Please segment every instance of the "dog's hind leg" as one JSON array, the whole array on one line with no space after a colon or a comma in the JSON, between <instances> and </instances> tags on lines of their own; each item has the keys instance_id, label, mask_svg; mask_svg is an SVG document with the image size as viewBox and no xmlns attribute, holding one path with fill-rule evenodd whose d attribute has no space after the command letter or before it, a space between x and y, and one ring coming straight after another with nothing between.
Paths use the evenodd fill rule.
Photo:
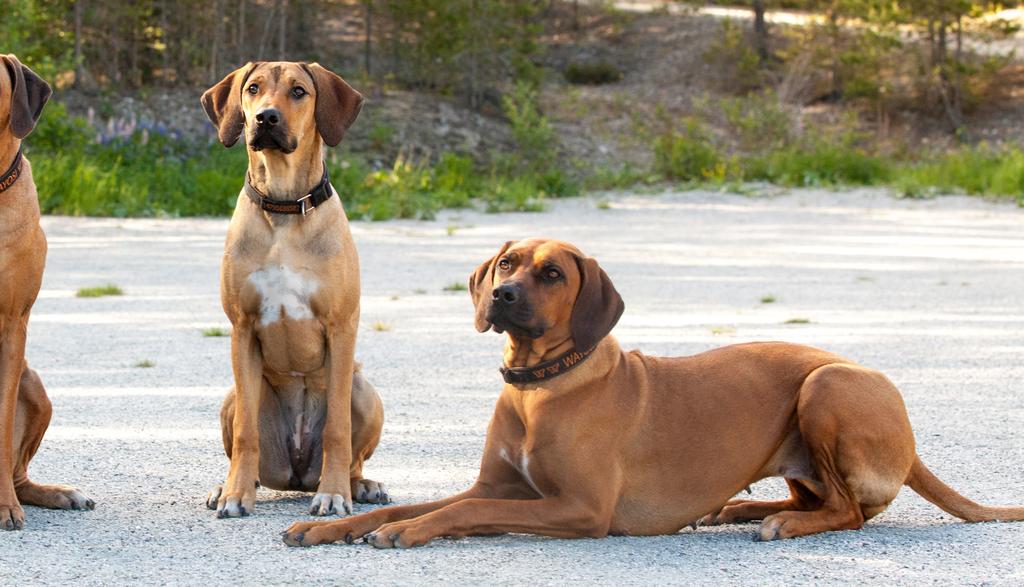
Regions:
<instances>
[{"instance_id":1,"label":"dog's hind leg","mask_svg":"<svg viewBox=\"0 0 1024 587\"><path fill-rule=\"evenodd\" d=\"M384 483L364 478L362 469L365 461L371 457L380 439L383 423L383 406L377 390L365 378L358 366L353 375L351 412L352 432L351 442L353 459L349 469L350 486L354 502L387 504L391 501ZM310 445L305 451L308 455L308 465L303 470L301 477L303 487L310 491L316 490L321 473L323 458L323 430L325 422L325 416L322 412L317 415L310 434Z\"/></svg>"},{"instance_id":2,"label":"dog's hind leg","mask_svg":"<svg viewBox=\"0 0 1024 587\"><path fill-rule=\"evenodd\" d=\"M784 511L808 511L820 507L822 499L814 493L800 480L786 479L792 496L786 500L767 501L731 499L721 510L716 513L709 514L700 521L699 525L706 526L750 522L762 520L768 516Z\"/></svg>"},{"instance_id":3,"label":"dog's hind leg","mask_svg":"<svg viewBox=\"0 0 1024 587\"><path fill-rule=\"evenodd\" d=\"M371 457L380 440L384 415L382 402L377 391L363 376L358 369L353 376L352 409L352 447L353 459L350 468L350 481L353 498L356 502L385 504L391 501L384 483L364 478L362 470L364 462Z\"/></svg>"},{"instance_id":4,"label":"dog's hind leg","mask_svg":"<svg viewBox=\"0 0 1024 587\"><path fill-rule=\"evenodd\" d=\"M95 502L76 489L58 485L44 485L35 483L29 479L27 472L28 464L35 454L49 425L52 409L41 380L36 372L25 365L19 384L18 401L15 422L15 442L16 460L13 478L17 497L22 504L32 505L54 509L93 509Z\"/></svg>"},{"instance_id":5,"label":"dog's hind leg","mask_svg":"<svg viewBox=\"0 0 1024 587\"><path fill-rule=\"evenodd\" d=\"M801 388L797 409L798 423L817 477L822 484L821 504L810 511L783 511L765 517L757 537L760 541L802 536L828 531L860 528L866 520L885 509L899 491L910 470L916 454L908 417L899 393L891 383L880 373L858 366L846 364L829 364L818 369L808 376Z\"/></svg>"}]
</instances>

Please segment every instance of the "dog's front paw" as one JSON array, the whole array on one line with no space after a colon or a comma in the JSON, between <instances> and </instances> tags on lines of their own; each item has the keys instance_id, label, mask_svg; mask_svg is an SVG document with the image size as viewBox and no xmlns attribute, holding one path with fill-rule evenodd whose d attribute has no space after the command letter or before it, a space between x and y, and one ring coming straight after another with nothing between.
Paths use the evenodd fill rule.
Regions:
<instances>
[{"instance_id":1,"label":"dog's front paw","mask_svg":"<svg viewBox=\"0 0 1024 587\"><path fill-rule=\"evenodd\" d=\"M360 479L352 482L352 493L356 502L362 503L379 504L385 504L390 503L390 497L384 484L367 479Z\"/></svg>"},{"instance_id":2,"label":"dog's front paw","mask_svg":"<svg viewBox=\"0 0 1024 587\"><path fill-rule=\"evenodd\" d=\"M377 548L409 548L423 545L429 541L431 536L422 531L421 525L408 521L385 524L364 537L364 541Z\"/></svg>"},{"instance_id":3,"label":"dog's front paw","mask_svg":"<svg viewBox=\"0 0 1024 587\"><path fill-rule=\"evenodd\" d=\"M23 529L25 518L23 509L17 502L9 505L0 504L0 529L11 531Z\"/></svg>"},{"instance_id":4,"label":"dog's front paw","mask_svg":"<svg viewBox=\"0 0 1024 587\"><path fill-rule=\"evenodd\" d=\"M237 518L253 514L255 509L256 491L254 486L238 492L230 492L219 485L212 491L207 499L207 507L216 510L216 518Z\"/></svg>"},{"instance_id":5,"label":"dog's front paw","mask_svg":"<svg viewBox=\"0 0 1024 587\"><path fill-rule=\"evenodd\" d=\"M328 493L318 493L314 496L309 509L309 513L316 516L339 515L351 515L353 511L352 501L351 498L340 494Z\"/></svg>"},{"instance_id":6,"label":"dog's front paw","mask_svg":"<svg viewBox=\"0 0 1024 587\"><path fill-rule=\"evenodd\" d=\"M281 534L283 541L290 546L311 546L321 544L326 544L343 541L347 544L352 544L374 529L379 527L383 521L380 510L376 510L356 516L333 521L321 522L302 521L293 524Z\"/></svg>"}]
</instances>

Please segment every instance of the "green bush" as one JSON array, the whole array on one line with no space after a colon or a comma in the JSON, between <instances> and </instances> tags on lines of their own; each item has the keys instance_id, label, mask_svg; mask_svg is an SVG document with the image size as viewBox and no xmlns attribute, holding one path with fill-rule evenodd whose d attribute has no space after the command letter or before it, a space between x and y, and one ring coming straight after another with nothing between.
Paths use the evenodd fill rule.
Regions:
<instances>
[{"instance_id":1,"label":"green bush","mask_svg":"<svg viewBox=\"0 0 1024 587\"><path fill-rule=\"evenodd\" d=\"M97 142L93 131L81 120L70 117L62 104L54 103L48 107L36 131L29 138L27 152L32 161L41 207L44 212L77 215L123 216L182 215L224 215L230 213L241 185L239 170L245 167L245 155L242 149L226 150L218 145L208 145L197 149L156 131L142 130L127 136L106 137Z\"/></svg>"},{"instance_id":2,"label":"green bush","mask_svg":"<svg viewBox=\"0 0 1024 587\"><path fill-rule=\"evenodd\" d=\"M503 98L504 112L510 123L512 135L516 147L511 155L498 155L494 176L514 179L508 190L498 190L509 195L515 201L524 201L520 196L525 191L531 191L538 197L564 197L579 194L579 185L560 166L557 137L554 129L539 109L537 92L531 84L520 82L515 86L514 90ZM533 186L527 190L525 186Z\"/></svg>"},{"instance_id":3,"label":"green bush","mask_svg":"<svg viewBox=\"0 0 1024 587\"><path fill-rule=\"evenodd\" d=\"M720 101L720 109L730 127L740 140L740 145L744 150L751 151L783 147L795 141L794 130L797 126L793 115L781 102L774 90L761 93L756 93L741 97L725 98Z\"/></svg>"},{"instance_id":4,"label":"green bush","mask_svg":"<svg viewBox=\"0 0 1024 587\"><path fill-rule=\"evenodd\" d=\"M998 196L1014 196L1019 204L1024 205L1024 153L1018 148L997 149L983 143L978 146L946 154L929 161L903 165L898 169L893 183L903 196L910 197L923 197L940 194L963 193L971 195Z\"/></svg>"},{"instance_id":5,"label":"green bush","mask_svg":"<svg viewBox=\"0 0 1024 587\"><path fill-rule=\"evenodd\" d=\"M728 162L725 156L712 142L708 133L695 119L685 119L681 129L670 128L655 139L653 149L655 170L667 179L687 181L702 181L714 179L724 179L728 172Z\"/></svg>"},{"instance_id":6,"label":"green bush","mask_svg":"<svg viewBox=\"0 0 1024 587\"><path fill-rule=\"evenodd\" d=\"M620 69L615 65L607 61L602 60L589 62L570 62L564 72L564 77L569 83L579 85L599 85L618 82L622 79L623 75Z\"/></svg>"},{"instance_id":7,"label":"green bush","mask_svg":"<svg viewBox=\"0 0 1024 587\"><path fill-rule=\"evenodd\" d=\"M248 160L243 146L225 150L218 142L197 147L148 128L105 138L81 119L70 117L61 103L51 104L27 145L44 213L102 216L229 216L237 200ZM441 209L466 207L478 200L491 210L538 210L544 197L575 194L575 184L550 161L543 162L540 154L552 152L538 137L552 140L550 127L541 123L539 136L522 125L537 124L536 113L522 108L518 138L525 147L523 158L506 169L482 170L468 157L445 153L433 164L425 160L414 160L400 153L391 167L375 171L358 155L330 153L327 162L332 181L351 217L378 220L393 218L431 218Z\"/></svg>"},{"instance_id":8,"label":"green bush","mask_svg":"<svg viewBox=\"0 0 1024 587\"><path fill-rule=\"evenodd\" d=\"M882 158L843 142L831 142L824 140L815 140L808 143L775 150L767 153L749 157L744 162L744 178L750 180L761 180L788 186L801 187L818 186L873 185L885 183L891 176L891 168Z\"/></svg>"}]
</instances>

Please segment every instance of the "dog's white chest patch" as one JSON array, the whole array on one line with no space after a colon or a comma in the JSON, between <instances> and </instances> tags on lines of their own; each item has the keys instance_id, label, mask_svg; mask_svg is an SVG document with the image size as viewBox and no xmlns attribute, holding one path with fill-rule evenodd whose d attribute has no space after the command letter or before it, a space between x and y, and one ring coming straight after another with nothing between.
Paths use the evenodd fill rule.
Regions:
<instances>
[{"instance_id":1,"label":"dog's white chest patch","mask_svg":"<svg viewBox=\"0 0 1024 587\"><path fill-rule=\"evenodd\" d=\"M260 322L264 325L269 325L286 317L294 319L303 319L314 318L310 305L310 297L319 289L319 284L316 280L284 266L271 266L250 274L248 279L261 296L260 309Z\"/></svg>"},{"instance_id":2,"label":"dog's white chest patch","mask_svg":"<svg viewBox=\"0 0 1024 587\"><path fill-rule=\"evenodd\" d=\"M517 462L512 458L506 448L502 447L499 452L499 456L520 473L524 478L528 484L536 493L542 497L544 496L531 477L529 470L529 458L525 451L521 453L520 458Z\"/></svg>"}]
</instances>

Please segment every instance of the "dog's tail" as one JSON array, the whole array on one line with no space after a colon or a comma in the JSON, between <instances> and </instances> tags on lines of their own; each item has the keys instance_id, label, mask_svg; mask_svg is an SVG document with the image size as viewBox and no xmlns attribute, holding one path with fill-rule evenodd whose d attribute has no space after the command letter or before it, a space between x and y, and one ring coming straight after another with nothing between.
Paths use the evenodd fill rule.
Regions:
<instances>
[{"instance_id":1,"label":"dog's tail","mask_svg":"<svg viewBox=\"0 0 1024 587\"><path fill-rule=\"evenodd\" d=\"M932 473L922 462L917 456L905 484L933 504L948 513L969 522L998 521L1024 521L1024 507L996 507L981 505L965 497L947 485Z\"/></svg>"}]
</instances>

